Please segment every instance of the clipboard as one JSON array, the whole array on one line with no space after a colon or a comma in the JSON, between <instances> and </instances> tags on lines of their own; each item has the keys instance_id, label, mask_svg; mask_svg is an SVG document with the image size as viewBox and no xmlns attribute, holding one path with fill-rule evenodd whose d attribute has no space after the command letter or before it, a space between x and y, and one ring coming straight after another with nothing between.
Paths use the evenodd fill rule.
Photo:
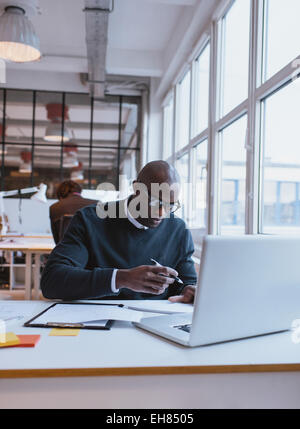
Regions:
<instances>
[{"instance_id":1,"label":"clipboard","mask_svg":"<svg viewBox=\"0 0 300 429\"><path fill-rule=\"evenodd\" d=\"M66 305L83 305L83 302L59 302L51 305L47 308L23 324L24 327L45 328L55 328L72 329L76 329L76 328L80 329L101 330L109 330L113 324L114 320L107 320L104 326L94 325L85 325L83 322L79 323L73 323L59 322L35 323L34 321L51 309L56 306L61 304ZM91 305L108 306L114 306L123 307L123 304L89 303L84 303L85 306Z\"/></svg>"}]
</instances>

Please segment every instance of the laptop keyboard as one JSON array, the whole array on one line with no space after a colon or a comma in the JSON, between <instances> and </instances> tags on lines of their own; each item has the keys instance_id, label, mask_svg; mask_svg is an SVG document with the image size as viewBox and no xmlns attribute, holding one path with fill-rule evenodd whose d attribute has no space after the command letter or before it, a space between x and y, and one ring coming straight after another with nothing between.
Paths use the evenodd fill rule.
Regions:
<instances>
[{"instance_id":1,"label":"laptop keyboard","mask_svg":"<svg viewBox=\"0 0 300 429\"><path fill-rule=\"evenodd\" d=\"M173 326L174 328L182 330L186 332L190 333L191 325L192 324L183 324L185 325L181 325Z\"/></svg>"}]
</instances>

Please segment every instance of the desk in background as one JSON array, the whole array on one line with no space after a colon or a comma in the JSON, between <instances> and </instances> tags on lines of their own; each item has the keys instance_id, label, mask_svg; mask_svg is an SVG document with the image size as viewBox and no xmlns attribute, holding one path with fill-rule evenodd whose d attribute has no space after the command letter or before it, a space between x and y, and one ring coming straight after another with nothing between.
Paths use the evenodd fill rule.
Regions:
<instances>
[{"instance_id":1,"label":"desk in background","mask_svg":"<svg viewBox=\"0 0 300 429\"><path fill-rule=\"evenodd\" d=\"M6 236L1 236L0 247L0 251L7 251L11 252L11 258L13 252L20 251L25 254L25 299L29 301L32 297L31 289L32 283L32 256L34 255L35 263L33 269L33 280L34 290L33 299L39 299L40 281L40 272L41 262L40 258L42 254L49 254L55 246L52 236L46 235L32 235L20 236L11 234Z\"/></svg>"},{"instance_id":2,"label":"desk in background","mask_svg":"<svg viewBox=\"0 0 300 429\"><path fill-rule=\"evenodd\" d=\"M203 347L186 348L139 329L126 322L115 322L110 331L81 330L77 337L49 337L49 329L41 328L26 328L16 325L12 330L17 334L41 334L41 339L35 348L8 348L0 350L0 408L7 408L156 408L300 408L300 345L292 342L290 333L282 333ZM49 306L52 302L38 301L20 301L29 318Z\"/></svg>"}]
</instances>

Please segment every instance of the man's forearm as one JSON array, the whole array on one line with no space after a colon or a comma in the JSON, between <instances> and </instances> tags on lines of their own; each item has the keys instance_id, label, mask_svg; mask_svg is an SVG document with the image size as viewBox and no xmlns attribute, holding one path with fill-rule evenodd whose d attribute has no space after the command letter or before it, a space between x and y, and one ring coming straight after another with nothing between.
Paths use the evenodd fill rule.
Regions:
<instances>
[{"instance_id":1,"label":"man's forearm","mask_svg":"<svg viewBox=\"0 0 300 429\"><path fill-rule=\"evenodd\" d=\"M55 261L48 261L41 278L41 289L44 296L49 299L58 299L69 300L80 299L99 298L103 296L107 296L112 295L111 286L111 278L113 273L113 269L105 268L95 268L92 270L85 269L80 267L76 267L65 264L60 264Z\"/></svg>"}]
</instances>

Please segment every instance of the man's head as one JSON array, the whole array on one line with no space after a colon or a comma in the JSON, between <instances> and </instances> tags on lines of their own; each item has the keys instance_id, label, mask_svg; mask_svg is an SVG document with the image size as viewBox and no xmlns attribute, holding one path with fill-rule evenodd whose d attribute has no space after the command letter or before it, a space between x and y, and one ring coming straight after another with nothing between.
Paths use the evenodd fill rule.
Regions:
<instances>
[{"instance_id":1,"label":"man's head","mask_svg":"<svg viewBox=\"0 0 300 429\"><path fill-rule=\"evenodd\" d=\"M142 202L145 202L146 210L146 216L139 217L139 222L148 227L153 228L157 227L165 217L178 208L178 198L180 190L180 178L175 168L166 162L164 161L152 161L143 167L133 185L135 193L134 197L139 198Z\"/></svg>"},{"instance_id":2,"label":"man's head","mask_svg":"<svg viewBox=\"0 0 300 429\"><path fill-rule=\"evenodd\" d=\"M66 180L59 185L57 189L57 198L60 200L65 198L69 196L70 194L77 193L81 194L82 190L81 186L77 183L71 180Z\"/></svg>"}]
</instances>

